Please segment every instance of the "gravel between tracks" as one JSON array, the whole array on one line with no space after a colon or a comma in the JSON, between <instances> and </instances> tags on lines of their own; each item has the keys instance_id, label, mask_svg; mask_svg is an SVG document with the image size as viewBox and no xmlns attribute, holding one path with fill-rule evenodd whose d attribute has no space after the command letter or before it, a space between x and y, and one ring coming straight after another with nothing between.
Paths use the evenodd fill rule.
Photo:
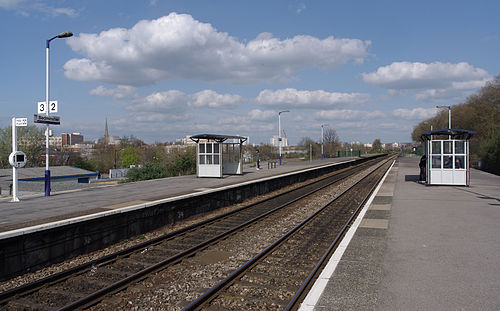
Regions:
<instances>
[{"instance_id":1,"label":"gravel between tracks","mask_svg":"<svg viewBox=\"0 0 500 311\"><path fill-rule=\"evenodd\" d=\"M238 234L230 237L219 243L173 266L152 275L136 284L91 308L91 310L116 310L120 309L129 310L180 310L190 301L196 298L262 250L300 222L317 209L331 200L351 184L365 176L368 172L364 171L334 187L322 190L304 204L295 204L255 225L249 227ZM275 309L270 301L268 309Z\"/></svg>"},{"instance_id":2,"label":"gravel between tracks","mask_svg":"<svg viewBox=\"0 0 500 311\"><path fill-rule=\"evenodd\" d=\"M274 195L293 189L300 187L303 185L324 177L328 176L324 175L315 179L311 179L305 182L295 184L270 193L253 198L242 203L222 208L212 212L194 217L172 225L168 225L159 229L112 245L104 249L87 254L78 256L60 263L29 273L17 277L6 281L0 282L0 293L26 284L77 266L119 251L158 237L162 235L167 234L213 217L220 215ZM328 175L336 173L334 172Z\"/></svg>"}]
</instances>

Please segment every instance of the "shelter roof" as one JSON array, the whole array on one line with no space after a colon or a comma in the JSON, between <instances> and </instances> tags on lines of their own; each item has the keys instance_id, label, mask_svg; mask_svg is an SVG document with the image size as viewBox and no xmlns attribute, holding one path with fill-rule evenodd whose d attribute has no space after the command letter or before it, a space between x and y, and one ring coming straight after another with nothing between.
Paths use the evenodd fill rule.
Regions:
<instances>
[{"instance_id":1,"label":"shelter roof","mask_svg":"<svg viewBox=\"0 0 500 311\"><path fill-rule=\"evenodd\" d=\"M440 135L451 136L451 138L456 139L469 139L476 133L475 131L460 129L438 129L440 130L435 130L426 132L421 135L421 139L424 140L429 140L431 136L436 135Z\"/></svg>"},{"instance_id":2,"label":"shelter roof","mask_svg":"<svg viewBox=\"0 0 500 311\"><path fill-rule=\"evenodd\" d=\"M247 137L231 135L210 134L198 134L190 137L190 139L198 143L200 139L204 139L213 140L220 143L225 141L228 139L236 139L240 140L240 144L246 141Z\"/></svg>"}]
</instances>

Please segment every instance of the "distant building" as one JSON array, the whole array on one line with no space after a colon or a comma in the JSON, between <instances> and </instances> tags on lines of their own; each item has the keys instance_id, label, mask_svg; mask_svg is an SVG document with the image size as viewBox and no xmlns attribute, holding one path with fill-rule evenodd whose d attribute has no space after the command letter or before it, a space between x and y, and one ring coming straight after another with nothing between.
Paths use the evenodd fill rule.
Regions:
<instances>
[{"instance_id":1,"label":"distant building","mask_svg":"<svg viewBox=\"0 0 500 311\"><path fill-rule=\"evenodd\" d=\"M121 138L118 136L108 136L108 144L115 145L119 145L121 142Z\"/></svg>"},{"instance_id":2,"label":"distant building","mask_svg":"<svg viewBox=\"0 0 500 311\"><path fill-rule=\"evenodd\" d=\"M270 142L271 145L279 147L279 139L278 135L273 135L275 136L271 137ZM282 142L281 146L284 147L288 147L288 141L286 137L281 137Z\"/></svg>"},{"instance_id":3,"label":"distant building","mask_svg":"<svg viewBox=\"0 0 500 311\"><path fill-rule=\"evenodd\" d=\"M83 135L80 134L82 133L70 133L72 134L66 133L62 133L61 136L61 145L64 146L73 145L83 143L84 139Z\"/></svg>"},{"instance_id":4,"label":"distant building","mask_svg":"<svg viewBox=\"0 0 500 311\"><path fill-rule=\"evenodd\" d=\"M105 122L104 137L94 140L96 144L115 145L119 145L121 142L121 138L118 136L110 136L109 133L107 119L106 117Z\"/></svg>"},{"instance_id":5,"label":"distant building","mask_svg":"<svg viewBox=\"0 0 500 311\"><path fill-rule=\"evenodd\" d=\"M61 148L63 144L62 143L62 137L60 136L52 136L50 137L49 138L49 145L57 148Z\"/></svg>"},{"instance_id":6,"label":"distant building","mask_svg":"<svg viewBox=\"0 0 500 311\"><path fill-rule=\"evenodd\" d=\"M108 130L107 117L105 120L105 130L103 140L103 144L107 145L108 143L109 145L109 134Z\"/></svg>"},{"instance_id":7,"label":"distant building","mask_svg":"<svg viewBox=\"0 0 500 311\"><path fill-rule=\"evenodd\" d=\"M182 139L182 143L186 145L196 145L196 142L195 142L189 138L193 135L186 135L186 137Z\"/></svg>"},{"instance_id":8,"label":"distant building","mask_svg":"<svg viewBox=\"0 0 500 311\"><path fill-rule=\"evenodd\" d=\"M94 149L94 145L90 143L78 143L80 144L69 145L65 147L65 150L68 151L79 152L81 156L85 158L89 158L92 156Z\"/></svg>"}]
</instances>

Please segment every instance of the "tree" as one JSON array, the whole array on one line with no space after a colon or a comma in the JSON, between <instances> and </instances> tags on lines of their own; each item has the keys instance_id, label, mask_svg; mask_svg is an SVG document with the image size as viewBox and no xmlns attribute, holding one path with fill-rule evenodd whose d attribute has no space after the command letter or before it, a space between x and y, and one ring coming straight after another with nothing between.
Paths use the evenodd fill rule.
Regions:
<instances>
[{"instance_id":1,"label":"tree","mask_svg":"<svg viewBox=\"0 0 500 311\"><path fill-rule=\"evenodd\" d=\"M29 125L25 127L17 127L18 149L26 154L27 158L26 166L31 167L42 166L44 159L43 155L45 150L45 139L44 128L39 128L34 125ZM3 129L0 129L0 168L7 168L11 166L8 162L8 157L12 150L12 126L8 126Z\"/></svg>"},{"instance_id":2,"label":"tree","mask_svg":"<svg viewBox=\"0 0 500 311\"><path fill-rule=\"evenodd\" d=\"M126 168L130 167L131 165L135 165L140 164L140 156L141 152L140 147L135 147L131 145L127 145L121 152L121 158L122 166Z\"/></svg>"},{"instance_id":3,"label":"tree","mask_svg":"<svg viewBox=\"0 0 500 311\"><path fill-rule=\"evenodd\" d=\"M71 165L72 165L79 168L87 170L94 171L95 169L91 161L88 161L82 158L80 154L76 154L71 157Z\"/></svg>"},{"instance_id":4,"label":"tree","mask_svg":"<svg viewBox=\"0 0 500 311\"><path fill-rule=\"evenodd\" d=\"M278 151L278 147L275 147L269 144L262 144L258 146L260 157L260 161L265 161L273 159L275 159L279 156L277 155Z\"/></svg>"},{"instance_id":5,"label":"tree","mask_svg":"<svg viewBox=\"0 0 500 311\"><path fill-rule=\"evenodd\" d=\"M94 151L92 156L90 160L91 165L94 167L97 172L103 173L107 173L114 165L114 149L107 145L102 143L94 145Z\"/></svg>"},{"instance_id":6,"label":"tree","mask_svg":"<svg viewBox=\"0 0 500 311\"><path fill-rule=\"evenodd\" d=\"M471 162L473 165L481 161L483 169L496 174L500 174L498 159L500 135L500 76L497 76L476 93L468 97L465 103L452 106L452 127L457 128L471 130L477 132L470 141L470 150ZM430 130L431 124L435 130L448 127L448 111L442 110L434 117L423 121L414 127L412 134L412 139L418 142L422 133Z\"/></svg>"},{"instance_id":7,"label":"tree","mask_svg":"<svg viewBox=\"0 0 500 311\"><path fill-rule=\"evenodd\" d=\"M382 144L380 139L375 139L373 142L372 147L372 151L374 152L378 152L376 153L382 152Z\"/></svg>"},{"instance_id":8,"label":"tree","mask_svg":"<svg viewBox=\"0 0 500 311\"><path fill-rule=\"evenodd\" d=\"M337 150L339 150L341 145L340 142L339 137L335 129L331 128L327 128L324 132L324 137L323 135L324 143L324 151L326 155L326 157L330 157L336 154Z\"/></svg>"},{"instance_id":9,"label":"tree","mask_svg":"<svg viewBox=\"0 0 500 311\"><path fill-rule=\"evenodd\" d=\"M306 159L309 159L310 147L311 145L312 147L312 155L313 159L316 158L320 158L321 156L321 145L313 140L309 137L304 137L299 141L298 146L302 146L307 153Z\"/></svg>"}]
</instances>

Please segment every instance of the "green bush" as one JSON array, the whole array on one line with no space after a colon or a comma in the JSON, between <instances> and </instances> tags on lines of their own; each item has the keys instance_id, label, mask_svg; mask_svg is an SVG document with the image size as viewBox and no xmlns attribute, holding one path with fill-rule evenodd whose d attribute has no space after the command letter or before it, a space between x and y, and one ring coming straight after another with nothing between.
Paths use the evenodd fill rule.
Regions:
<instances>
[{"instance_id":1,"label":"green bush","mask_svg":"<svg viewBox=\"0 0 500 311\"><path fill-rule=\"evenodd\" d=\"M500 135L496 135L496 136L489 139L485 141L481 144L480 151L480 157L482 162L481 169L494 174L500 175Z\"/></svg>"},{"instance_id":2,"label":"green bush","mask_svg":"<svg viewBox=\"0 0 500 311\"><path fill-rule=\"evenodd\" d=\"M161 178L184 175L194 174L196 171L196 161L195 157L191 154L186 154L182 155L179 155L173 162L168 164L155 162L146 162L143 167L139 168L138 167L130 169L127 174L127 181L129 182Z\"/></svg>"},{"instance_id":3,"label":"green bush","mask_svg":"<svg viewBox=\"0 0 500 311\"><path fill-rule=\"evenodd\" d=\"M131 181L131 182L135 181L144 180L154 179L167 177L167 169L165 165L158 163L150 162L146 162L143 167L136 167L129 170L127 174L127 181Z\"/></svg>"}]
</instances>

